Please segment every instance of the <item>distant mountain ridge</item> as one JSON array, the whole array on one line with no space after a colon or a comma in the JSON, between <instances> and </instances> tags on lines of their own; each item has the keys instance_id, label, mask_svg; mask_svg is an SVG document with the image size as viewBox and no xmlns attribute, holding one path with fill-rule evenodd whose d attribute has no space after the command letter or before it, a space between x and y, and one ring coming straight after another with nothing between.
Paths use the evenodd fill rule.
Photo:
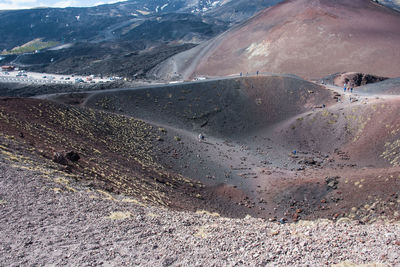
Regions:
<instances>
[{"instance_id":1,"label":"distant mountain ridge","mask_svg":"<svg viewBox=\"0 0 400 267\"><path fill-rule=\"evenodd\" d=\"M400 0L378 0L378 3L380 3L392 8L396 10L400 11Z\"/></svg>"},{"instance_id":2,"label":"distant mountain ridge","mask_svg":"<svg viewBox=\"0 0 400 267\"><path fill-rule=\"evenodd\" d=\"M84 8L42 8L23 10L1 11L0 16L2 23L0 30L0 50L8 50L26 43L37 38L42 38L46 41L56 41L64 43L83 41L100 41L118 39L144 40L139 26L143 27L143 23L147 24L145 36L148 30L154 33L158 28L157 21L162 24L163 34L159 39L181 41L180 37L186 35L181 33L175 37L176 28L187 31L187 33L194 32L195 37L200 41L207 39L225 30L233 23L239 22L244 20L266 7L271 6L282 0L257 0L253 1L243 0L133 0L113 4ZM171 16L166 19L165 14L180 14L175 22ZM172 24L172 31L168 27L168 23ZM157 34L150 39L158 39Z\"/></svg>"},{"instance_id":3,"label":"distant mountain ridge","mask_svg":"<svg viewBox=\"0 0 400 267\"><path fill-rule=\"evenodd\" d=\"M260 42L261 39L272 39L270 33L264 32L262 28L275 27L279 31L274 25L288 19L290 14L283 12L278 15L275 22L259 26L254 24L255 19L278 4L286 4L294 1L270 0L133 0L118 3L85 8L41 8L25 10L0 11L0 18L2 22L0 29L0 51L6 50L9 55L11 49L19 47L11 53L25 54L6 56L0 60L0 64L10 64L38 71L70 73L94 73L132 76L165 77L176 79L204 73L212 75L263 69L272 71L296 73L307 78L303 73L297 73L295 68L281 68L268 63L268 68L262 68L264 59L253 62L266 48L269 52L274 46L274 41L265 43ZM230 48L220 50L221 54L213 54L219 42L237 29L252 23L256 27L240 33L242 41L254 40L245 47L238 47L234 54L229 55ZM348 10L344 6L362 2L377 5L375 1L366 0L346 1L310 1L298 5L297 9L301 9L310 3L326 3L343 9L343 21L348 21L354 14L344 15ZM180 55L156 67L159 61L190 48L199 45L190 52L198 57L194 62ZM213 57L222 64L228 64L229 70L221 65L214 71L205 60ZM253 59L248 62L235 63L231 60L237 59L246 50ZM393 7L398 7L399 2L386 0L384 4ZM352 64L342 63L347 67L332 71L362 71L355 69L345 69ZM313 47L319 43L303 44L306 48ZM355 33L368 32L368 30L360 28ZM381 24L378 22L367 27L375 28ZM290 44L296 45L304 34ZM305 65L297 69L305 70L310 66ZM324 76L333 72L326 71L320 73ZM53 49L48 47L58 44L62 45ZM181 62L187 62L192 65L187 66ZM147 62L137 62L145 58ZM135 61L132 68L131 60ZM36 50L40 53L30 53ZM383 57L377 57L380 62ZM283 62L275 61L278 65ZM285 30L291 32L290 27ZM231 44L236 43L233 38ZM385 64L380 69L386 68Z\"/></svg>"}]
</instances>

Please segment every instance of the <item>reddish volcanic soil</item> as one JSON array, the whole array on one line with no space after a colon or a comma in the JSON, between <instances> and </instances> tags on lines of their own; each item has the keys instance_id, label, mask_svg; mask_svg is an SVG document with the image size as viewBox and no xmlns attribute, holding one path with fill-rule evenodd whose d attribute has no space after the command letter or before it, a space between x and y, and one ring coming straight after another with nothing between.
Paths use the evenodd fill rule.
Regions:
<instances>
[{"instance_id":1,"label":"reddish volcanic soil","mask_svg":"<svg viewBox=\"0 0 400 267\"><path fill-rule=\"evenodd\" d=\"M63 265L182 265L225 265L278 266L329 265L349 260L358 263L382 262L394 267L399 264L400 178L400 117L400 96L367 93L344 93L340 87L319 85L291 76L258 76L145 88L121 89L103 92L70 93L45 97L62 103L41 99L11 98L0 99L0 259L8 265L41 265L52 263ZM204 140L197 140L200 132L206 136ZM345 262L341 266L354 266ZM243 218L238 220L225 217Z\"/></svg>"},{"instance_id":2,"label":"reddish volcanic soil","mask_svg":"<svg viewBox=\"0 0 400 267\"><path fill-rule=\"evenodd\" d=\"M156 161L165 169L204 184L208 195L224 201L218 211L227 214L224 210L232 204L245 209L249 214L266 218L285 218L289 220L349 217L368 222L381 218L397 218L400 204L397 200L400 183L399 151L400 120L391 114L399 113L400 99L396 96L364 95L342 93L340 88L332 86L327 88L291 76L261 76L257 77L235 78L203 82L154 87L145 89L125 89L96 93L56 96L55 101L81 103L85 106L142 119L158 128L159 136L154 153ZM196 139L200 132L207 137L201 143ZM372 205L379 205L380 209L368 210Z\"/></svg>"},{"instance_id":3,"label":"reddish volcanic soil","mask_svg":"<svg viewBox=\"0 0 400 267\"><path fill-rule=\"evenodd\" d=\"M205 44L178 55L165 62L154 70L155 74L168 78L174 77L173 72L180 73L183 78L202 75L217 76L259 71L277 73L292 73L307 79L320 78L333 73L348 71L371 73L386 77L400 77L400 49L400 13L368 0L357 0L353 1L341 0L337 1L323 0L293 0L284 2L261 12L255 17Z\"/></svg>"}]
</instances>

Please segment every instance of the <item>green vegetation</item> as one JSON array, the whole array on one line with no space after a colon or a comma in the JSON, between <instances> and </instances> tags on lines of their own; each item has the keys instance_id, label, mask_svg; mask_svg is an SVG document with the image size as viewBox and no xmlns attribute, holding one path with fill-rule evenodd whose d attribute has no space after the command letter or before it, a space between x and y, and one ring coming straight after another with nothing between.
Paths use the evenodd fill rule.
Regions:
<instances>
[{"instance_id":1,"label":"green vegetation","mask_svg":"<svg viewBox=\"0 0 400 267\"><path fill-rule=\"evenodd\" d=\"M21 46L16 47L9 51L4 51L1 53L2 55L19 54L34 52L37 50L40 50L56 46L60 43L53 41L43 42L42 39L35 39Z\"/></svg>"},{"instance_id":2,"label":"green vegetation","mask_svg":"<svg viewBox=\"0 0 400 267\"><path fill-rule=\"evenodd\" d=\"M108 215L106 218L114 220L120 220L127 219L131 217L131 213L129 212L112 212L109 217Z\"/></svg>"}]
</instances>

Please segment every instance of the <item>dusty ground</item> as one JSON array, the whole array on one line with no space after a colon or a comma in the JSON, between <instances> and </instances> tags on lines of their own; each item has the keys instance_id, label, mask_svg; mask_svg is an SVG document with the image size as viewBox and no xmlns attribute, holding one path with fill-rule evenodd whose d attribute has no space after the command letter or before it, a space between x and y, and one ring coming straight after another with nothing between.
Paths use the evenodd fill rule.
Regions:
<instances>
[{"instance_id":1,"label":"dusty ground","mask_svg":"<svg viewBox=\"0 0 400 267\"><path fill-rule=\"evenodd\" d=\"M57 265L116 265L237 266L241 265L278 266L330 265L348 260L355 263L379 262L391 266L399 265L400 174L399 159L400 118L392 115L400 112L400 99L398 95L351 94L334 85L325 87L290 75L235 78L138 89L123 89L48 96L53 100L17 98L0 98L0 195L1 227L0 260L7 265L40 265L51 262ZM67 152L77 152L81 158L73 160ZM198 142L199 131L205 134L205 140ZM216 212L213 216L195 213L206 209L208 214Z\"/></svg>"},{"instance_id":2,"label":"dusty ground","mask_svg":"<svg viewBox=\"0 0 400 267\"><path fill-rule=\"evenodd\" d=\"M400 224L376 223L372 225L362 225L344 220L335 224L329 221L309 222L282 225L248 217L244 219L234 219L222 218L199 213L179 212L129 203L122 195L112 195L75 184L69 184L58 175L44 176L38 172L33 172L16 166L12 167L0 157L0 260L4 266L60 265L79 266L217 266L306 266L329 266L346 261L348 265L343 264L339 266L353 266L348 263L382 263L368 266L398 266L400 262Z\"/></svg>"}]
</instances>

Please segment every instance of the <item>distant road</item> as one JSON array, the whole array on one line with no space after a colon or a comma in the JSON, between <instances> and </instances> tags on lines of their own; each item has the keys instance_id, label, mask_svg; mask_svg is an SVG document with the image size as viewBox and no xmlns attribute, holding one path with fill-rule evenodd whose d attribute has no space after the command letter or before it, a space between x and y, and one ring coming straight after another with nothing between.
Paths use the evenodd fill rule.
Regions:
<instances>
[{"instance_id":1,"label":"distant road","mask_svg":"<svg viewBox=\"0 0 400 267\"><path fill-rule=\"evenodd\" d=\"M98 38L93 41L96 42L107 41L116 39L114 32L119 29L127 26L133 23L135 23L135 25L132 25L132 29L140 25L144 22L144 19L140 19L136 18L133 19L115 24L109 27L102 31L98 34Z\"/></svg>"},{"instance_id":2,"label":"distant road","mask_svg":"<svg viewBox=\"0 0 400 267\"><path fill-rule=\"evenodd\" d=\"M13 83L23 83L28 85L31 84L72 84L75 82L71 81L55 80L51 80L37 79L29 77L24 77L6 76L0 76L0 82L8 83L12 82Z\"/></svg>"},{"instance_id":3,"label":"distant road","mask_svg":"<svg viewBox=\"0 0 400 267\"><path fill-rule=\"evenodd\" d=\"M172 87L180 85L188 85L192 84L205 83L215 81L219 81L238 78L243 77L254 77L261 76L259 77L272 76L276 76L296 78L296 76L289 74L279 74L264 72L259 72L259 74L254 73L250 73L245 75L235 74L229 76L213 77L208 77L203 80L183 81L179 81L164 83L158 83L150 85L141 86L130 88L118 88L99 90L84 91L78 92L72 92L75 94L89 94L88 98L89 98L98 93L114 92L123 91L136 90L140 90L152 88L159 88ZM48 94L35 96L32 98L45 99L52 99L59 96L71 94L71 92L62 93Z\"/></svg>"}]
</instances>

